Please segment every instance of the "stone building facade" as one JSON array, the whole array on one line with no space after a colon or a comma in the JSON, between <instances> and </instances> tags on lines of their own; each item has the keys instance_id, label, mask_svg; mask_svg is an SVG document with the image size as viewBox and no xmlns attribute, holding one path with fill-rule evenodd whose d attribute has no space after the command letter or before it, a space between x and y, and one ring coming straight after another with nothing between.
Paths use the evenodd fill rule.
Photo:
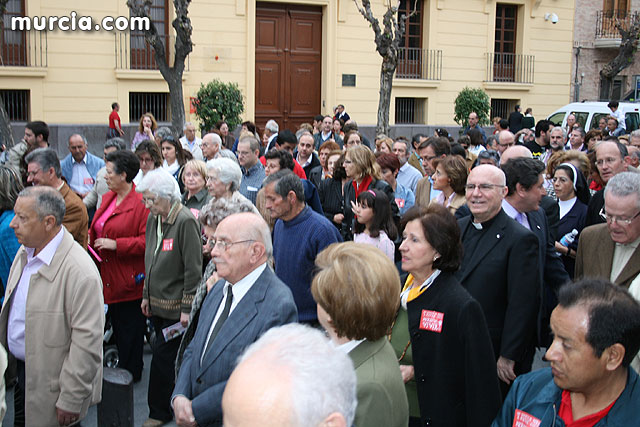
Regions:
<instances>
[{"instance_id":1,"label":"stone building facade","mask_svg":"<svg viewBox=\"0 0 640 427\"><path fill-rule=\"evenodd\" d=\"M590 101L607 100L606 89L602 88L601 79L599 73L603 66L615 57L618 53L620 42L620 36L615 27L614 20L617 16L625 25L629 25L634 19L638 19L638 14L640 10L640 0L576 0L574 24L574 38L573 59L571 77L571 101ZM622 99L634 89L636 84L636 77L640 78L640 58L635 58L634 63L618 75L615 80L611 98Z\"/></svg>"}]
</instances>

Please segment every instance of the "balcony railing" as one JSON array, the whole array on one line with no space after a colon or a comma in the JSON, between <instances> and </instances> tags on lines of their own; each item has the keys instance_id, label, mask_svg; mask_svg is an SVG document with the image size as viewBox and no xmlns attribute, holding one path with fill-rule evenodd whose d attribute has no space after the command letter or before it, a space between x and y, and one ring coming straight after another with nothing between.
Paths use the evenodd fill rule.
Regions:
<instances>
[{"instance_id":1,"label":"balcony railing","mask_svg":"<svg viewBox=\"0 0 640 427\"><path fill-rule=\"evenodd\" d=\"M29 31L14 31L9 28L4 28L0 34L0 66L39 67L47 67L47 32L31 30Z\"/></svg>"},{"instance_id":2,"label":"balcony railing","mask_svg":"<svg viewBox=\"0 0 640 427\"><path fill-rule=\"evenodd\" d=\"M116 69L139 70L158 70L154 48L146 41L144 34L119 32L116 34L115 45ZM165 55L170 66L172 64L172 59L169 52L174 39L169 35L160 35L165 47ZM189 71L189 57L186 59L185 70Z\"/></svg>"},{"instance_id":3,"label":"balcony railing","mask_svg":"<svg viewBox=\"0 0 640 427\"><path fill-rule=\"evenodd\" d=\"M442 64L442 50L429 50L417 48L400 48L398 54L398 62L395 78L412 79L441 80Z\"/></svg>"},{"instance_id":4,"label":"balcony railing","mask_svg":"<svg viewBox=\"0 0 640 427\"><path fill-rule=\"evenodd\" d=\"M486 54L487 58L486 81L493 82L505 82L530 84L534 82L534 71L535 55L530 55L507 53L494 53L490 52Z\"/></svg>"},{"instance_id":5,"label":"balcony railing","mask_svg":"<svg viewBox=\"0 0 640 427\"><path fill-rule=\"evenodd\" d=\"M633 23L640 19L640 15L638 11L630 12L626 10L611 10L607 11L597 11L596 32L596 39L620 39L621 37L619 31L616 27L616 21L620 23L621 27L625 30L629 29Z\"/></svg>"}]
</instances>

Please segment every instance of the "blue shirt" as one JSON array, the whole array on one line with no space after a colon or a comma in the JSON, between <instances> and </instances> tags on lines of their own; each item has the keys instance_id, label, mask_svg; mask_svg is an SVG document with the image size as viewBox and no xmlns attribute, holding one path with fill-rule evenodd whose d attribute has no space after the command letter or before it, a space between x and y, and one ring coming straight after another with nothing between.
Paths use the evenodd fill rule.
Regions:
<instances>
[{"instance_id":1,"label":"blue shirt","mask_svg":"<svg viewBox=\"0 0 640 427\"><path fill-rule=\"evenodd\" d=\"M396 188L394 192L395 196L395 201L399 209L399 215L402 217L407 210L414 206L415 202L415 198L414 193L399 183L397 183Z\"/></svg>"},{"instance_id":2,"label":"blue shirt","mask_svg":"<svg viewBox=\"0 0 640 427\"><path fill-rule=\"evenodd\" d=\"M4 294L4 289L6 287L11 266L18 250L20 248L20 244L17 239L13 230L8 226L15 215L13 210L5 211L0 214L0 240L2 243L0 246L0 278L3 284L2 295Z\"/></svg>"},{"instance_id":3,"label":"blue shirt","mask_svg":"<svg viewBox=\"0 0 640 427\"><path fill-rule=\"evenodd\" d=\"M248 199L255 205L257 194L262 185L263 181L266 177L264 167L260 161L257 161L252 167L247 170L243 167L241 167L243 174L242 180L240 185L239 192Z\"/></svg>"}]
</instances>

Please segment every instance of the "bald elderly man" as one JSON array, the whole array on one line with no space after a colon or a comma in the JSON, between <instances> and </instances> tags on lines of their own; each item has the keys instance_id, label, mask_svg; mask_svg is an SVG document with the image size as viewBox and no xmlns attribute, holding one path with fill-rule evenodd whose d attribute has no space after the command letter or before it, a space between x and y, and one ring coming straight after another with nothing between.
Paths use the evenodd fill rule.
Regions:
<instances>
[{"instance_id":1,"label":"bald elderly man","mask_svg":"<svg viewBox=\"0 0 640 427\"><path fill-rule=\"evenodd\" d=\"M534 352L536 337L536 323L540 299L539 242L535 235L507 215L502 208L502 202L507 193L506 178L502 170L492 165L481 165L471 170L466 186L466 199L472 214L458 221L464 250L464 257L457 277L470 294L480 303L486 318L495 354L497 370L504 396L511 382L519 375L530 371Z\"/></svg>"}]
</instances>

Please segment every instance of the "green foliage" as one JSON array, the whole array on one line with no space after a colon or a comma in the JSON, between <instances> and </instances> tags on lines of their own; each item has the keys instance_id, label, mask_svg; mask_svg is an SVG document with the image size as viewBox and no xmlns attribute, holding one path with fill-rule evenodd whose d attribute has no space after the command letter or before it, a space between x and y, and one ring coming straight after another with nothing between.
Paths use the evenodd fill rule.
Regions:
<instances>
[{"instance_id":1,"label":"green foliage","mask_svg":"<svg viewBox=\"0 0 640 427\"><path fill-rule=\"evenodd\" d=\"M196 114L199 118L201 122L201 130L206 131L215 128L216 123L221 120L225 120L228 124L230 131L233 131L241 122L240 115L244 112L243 96L236 83L226 83L216 79L206 85L202 84L196 96L195 106Z\"/></svg>"},{"instance_id":2,"label":"green foliage","mask_svg":"<svg viewBox=\"0 0 640 427\"><path fill-rule=\"evenodd\" d=\"M460 91L455 101L455 114L454 121L464 127L468 126L468 115L472 112L476 112L478 115L480 125L490 125L490 118L489 116L491 107L489 95L481 89L478 88L474 89L466 87Z\"/></svg>"}]
</instances>

